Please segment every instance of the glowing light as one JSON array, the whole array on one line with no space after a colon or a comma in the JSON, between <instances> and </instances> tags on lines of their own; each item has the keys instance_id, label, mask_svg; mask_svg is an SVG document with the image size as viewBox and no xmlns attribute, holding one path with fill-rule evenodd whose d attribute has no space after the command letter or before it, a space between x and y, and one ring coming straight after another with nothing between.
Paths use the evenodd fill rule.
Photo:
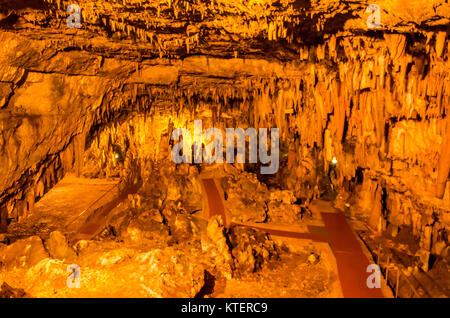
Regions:
<instances>
[{"instance_id":1,"label":"glowing light","mask_svg":"<svg viewBox=\"0 0 450 318\"><path fill-rule=\"evenodd\" d=\"M117 159L119 158L119 155L117 154L116 153L114 157Z\"/></svg>"},{"instance_id":2,"label":"glowing light","mask_svg":"<svg viewBox=\"0 0 450 318\"><path fill-rule=\"evenodd\" d=\"M335 165L336 163L337 165L338 159L337 161L336 157L333 157L332 161L330 162Z\"/></svg>"}]
</instances>

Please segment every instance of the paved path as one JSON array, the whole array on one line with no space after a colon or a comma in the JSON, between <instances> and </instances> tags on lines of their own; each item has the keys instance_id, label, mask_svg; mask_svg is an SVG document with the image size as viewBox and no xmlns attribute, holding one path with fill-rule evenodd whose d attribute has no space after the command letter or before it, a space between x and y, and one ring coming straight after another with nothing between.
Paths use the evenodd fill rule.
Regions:
<instances>
[{"instance_id":1,"label":"paved path","mask_svg":"<svg viewBox=\"0 0 450 318\"><path fill-rule=\"evenodd\" d=\"M384 297L380 289L375 288L371 289L367 287L366 283L367 279L371 273L366 272L367 266L370 264L361 247L353 231L343 215L340 213L320 213L325 224L327 236L311 233L303 233L253 226L242 224L237 225L246 226L264 231L267 233L278 236L302 239L309 239L320 242L329 242L337 263L339 277L344 297L347 298L382 298ZM209 217L216 215L222 216L225 225L227 224L226 215L223 200L215 183L214 179L209 178L207 179L201 179L208 199Z\"/></svg>"},{"instance_id":2,"label":"paved path","mask_svg":"<svg viewBox=\"0 0 450 318\"><path fill-rule=\"evenodd\" d=\"M286 237L300 239L307 239L312 240L318 242L326 242L328 241L326 236L318 234L310 233L303 233L292 231L288 231L270 228L262 227L255 226L251 225L235 223L231 223L231 225L239 225L263 231L269 234L276 236Z\"/></svg>"},{"instance_id":3,"label":"paved path","mask_svg":"<svg viewBox=\"0 0 450 318\"><path fill-rule=\"evenodd\" d=\"M368 288L366 283L367 279L372 273L367 273L366 270L370 263L363 251L357 238L344 216L340 213L320 213L325 224L329 243L335 256L343 294L345 298L383 298L384 296L379 288Z\"/></svg>"},{"instance_id":4,"label":"paved path","mask_svg":"<svg viewBox=\"0 0 450 318\"><path fill-rule=\"evenodd\" d=\"M222 198L216 185L214 179L207 178L209 179L201 179L203 183L204 189L208 198L209 216L210 217L217 215L221 216L225 226L227 226L227 220L225 212L224 204L223 203Z\"/></svg>"}]
</instances>

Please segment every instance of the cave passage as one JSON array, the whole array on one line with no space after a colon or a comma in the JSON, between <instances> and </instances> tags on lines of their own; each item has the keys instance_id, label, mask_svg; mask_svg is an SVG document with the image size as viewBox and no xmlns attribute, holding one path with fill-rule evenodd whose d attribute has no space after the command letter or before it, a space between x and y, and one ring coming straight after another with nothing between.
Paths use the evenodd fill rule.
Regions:
<instances>
[{"instance_id":1,"label":"cave passage","mask_svg":"<svg viewBox=\"0 0 450 318\"><path fill-rule=\"evenodd\" d=\"M423 1L383 0L369 6L359 1L159 1L18 1L0 0L0 207L0 298L448 298L450 294L450 170L450 5L447 0Z\"/></svg>"}]
</instances>

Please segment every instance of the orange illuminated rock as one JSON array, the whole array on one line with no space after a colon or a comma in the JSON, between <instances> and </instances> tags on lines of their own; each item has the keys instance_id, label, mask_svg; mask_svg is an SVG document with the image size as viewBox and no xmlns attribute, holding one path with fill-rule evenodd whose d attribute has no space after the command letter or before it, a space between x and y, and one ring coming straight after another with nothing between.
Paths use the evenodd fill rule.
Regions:
<instances>
[{"instance_id":1,"label":"orange illuminated rock","mask_svg":"<svg viewBox=\"0 0 450 318\"><path fill-rule=\"evenodd\" d=\"M49 257L49 256L45 250L41 239L37 236L33 236L26 239L19 240L12 244L7 246L0 247L0 262L6 267L30 267L35 265L42 260Z\"/></svg>"},{"instance_id":2,"label":"orange illuminated rock","mask_svg":"<svg viewBox=\"0 0 450 318\"><path fill-rule=\"evenodd\" d=\"M68 262L73 262L77 255L73 249L69 246L67 238L59 231L53 231L46 242L46 247L48 252L52 258L64 260Z\"/></svg>"}]
</instances>

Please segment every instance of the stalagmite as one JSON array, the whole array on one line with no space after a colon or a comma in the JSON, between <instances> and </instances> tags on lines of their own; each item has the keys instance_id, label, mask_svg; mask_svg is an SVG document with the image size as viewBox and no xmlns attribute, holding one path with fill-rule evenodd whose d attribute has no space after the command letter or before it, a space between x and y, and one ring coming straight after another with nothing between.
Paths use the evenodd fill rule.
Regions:
<instances>
[{"instance_id":1,"label":"stalagmite","mask_svg":"<svg viewBox=\"0 0 450 318\"><path fill-rule=\"evenodd\" d=\"M5 206L0 206L0 233L6 233L7 229L7 219L8 215L7 210Z\"/></svg>"},{"instance_id":2,"label":"stalagmite","mask_svg":"<svg viewBox=\"0 0 450 318\"><path fill-rule=\"evenodd\" d=\"M31 188L27 194L26 194L25 198L27 213L27 215L32 215L34 214L35 206L35 196L34 189L32 186Z\"/></svg>"},{"instance_id":3,"label":"stalagmite","mask_svg":"<svg viewBox=\"0 0 450 318\"><path fill-rule=\"evenodd\" d=\"M440 154L439 160L437 181L436 188L436 197L443 198L445 193L446 185L449 176L450 160L450 120L447 115L446 125L445 130L443 128L443 135Z\"/></svg>"},{"instance_id":4,"label":"stalagmite","mask_svg":"<svg viewBox=\"0 0 450 318\"><path fill-rule=\"evenodd\" d=\"M379 232L383 229L381 224L383 215L382 206L382 188L380 184L378 184L374 190L374 193L371 195L374 195L374 199L373 202L375 203L372 209L372 210L369 221L369 225L370 225Z\"/></svg>"},{"instance_id":5,"label":"stalagmite","mask_svg":"<svg viewBox=\"0 0 450 318\"><path fill-rule=\"evenodd\" d=\"M45 186L43 180L42 182L42 178L41 177L37 183L36 182L36 186L35 193L38 198L39 198L43 196L45 192Z\"/></svg>"}]
</instances>

